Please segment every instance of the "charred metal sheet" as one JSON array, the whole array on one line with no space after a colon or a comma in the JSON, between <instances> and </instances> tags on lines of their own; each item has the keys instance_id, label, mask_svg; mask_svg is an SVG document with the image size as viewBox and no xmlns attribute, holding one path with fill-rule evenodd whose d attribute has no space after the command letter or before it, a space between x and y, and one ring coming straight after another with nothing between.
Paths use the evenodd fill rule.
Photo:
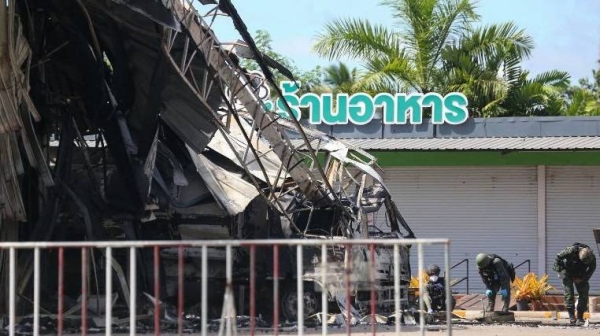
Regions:
<instances>
[{"instance_id":1,"label":"charred metal sheet","mask_svg":"<svg viewBox=\"0 0 600 336\"><path fill-rule=\"evenodd\" d=\"M3 176L0 179L0 216L10 220L25 220L25 211L23 202L20 196L20 189L18 181L19 175L23 174L20 154L15 146L16 142L16 135L11 133L0 134L0 176Z\"/></svg>"},{"instance_id":2,"label":"charred metal sheet","mask_svg":"<svg viewBox=\"0 0 600 336\"><path fill-rule=\"evenodd\" d=\"M17 115L29 124L17 131L0 132L0 194L0 217L15 216L26 219L25 206L45 209L35 227L33 239L54 239L54 226L64 228L70 239L97 239L104 230L114 239L193 239L316 238L337 240L341 244L328 251L331 302L339 301L344 294L345 256L351 252L357 294L368 279L365 266L368 262L364 248L345 249L354 237L414 238L381 178L375 158L362 150L267 110L259 94L265 78L272 85L272 67L292 78L292 74L258 51L231 1L163 0L56 0L21 2L10 1L29 30L26 35L38 63L29 72L20 70L26 79L32 79L31 100L22 100ZM177 290L178 249L166 249L155 274L152 255L140 250L138 260L144 266L140 282L152 289L156 273L167 296ZM281 249L279 277L295 277L295 262L303 262L307 273L299 275L318 288L321 250L306 248L303 260L295 261L293 249ZM19 180L33 169L44 175L42 163L56 166L51 177L60 186L35 195L21 193ZM244 40L229 49L221 43L209 26L210 16L229 14ZM389 249L376 248L378 298L385 303L393 271ZM185 286L200 277L199 249L185 249ZM235 250L235 281L244 282L248 277L248 250L243 247ZM273 251L260 246L257 261L260 277L272 276ZM222 251L211 251L211 278L223 278ZM239 66L239 57L253 57L266 74L249 73ZM404 283L410 280L409 248L401 248L401 276ZM369 226L369 216L386 216L390 225L378 231ZM0 115L0 125L15 125L14 113ZM36 143L45 146L51 140L60 150L36 151ZM36 107L44 118L39 127L32 127ZM291 141L288 132L300 134L300 142ZM20 95L3 87L12 101ZM197 12L210 2L208 15ZM340 301L340 310L356 310ZM326 157L323 165L317 161L317 153ZM20 293L27 288L27 270ZM40 205L28 200L39 195ZM358 306L366 301L357 296ZM17 66L28 69L25 61Z\"/></svg>"},{"instance_id":3,"label":"charred metal sheet","mask_svg":"<svg viewBox=\"0 0 600 336\"><path fill-rule=\"evenodd\" d=\"M163 57L162 45L163 41L163 35L156 31L156 26L144 16L135 11L125 8L111 8L104 6L101 1L88 0L90 7L94 8L94 23L105 29L99 29L99 38L105 42L111 55L116 53L111 50L118 48L118 43L123 43L129 63L129 71L135 84L135 91L134 102L128 118L129 123L134 130L139 130L147 116L146 103L151 97L151 86L155 65L162 61ZM163 85L158 101L159 105L151 108L159 108L162 120L196 151L202 151L214 133L216 128L212 122L213 116L207 109L206 105L200 102L193 91L182 80L178 72L170 66L166 66ZM212 104L212 108L216 109L221 101L217 88L213 88L206 100L207 104ZM188 66L199 71L205 70L207 66L201 62L201 58L197 58ZM179 43L172 46L176 48L182 48L183 44ZM116 31L110 27L120 27ZM123 35L128 37L121 42Z\"/></svg>"},{"instance_id":4,"label":"charred metal sheet","mask_svg":"<svg viewBox=\"0 0 600 336\"><path fill-rule=\"evenodd\" d=\"M284 164L286 169L297 184L302 194L317 204L325 204L330 203L336 198L332 193L324 189L316 176L306 165L301 155L294 150L289 138L280 130L277 122L278 116L271 112L266 110L263 104L254 92L247 78L237 68L229 58L226 51L219 45L215 46L218 40L211 30L207 29L202 19L195 21L185 21L188 17L193 16L200 17L196 10L177 1L171 2L171 8L181 22L188 22L186 28L189 34L182 39L192 45L207 59L207 63L219 74L222 85L226 85L230 92L236 92L236 100L244 105L246 110L252 117L254 122L253 128L261 130L261 134L273 147L273 151L281 160ZM179 57L172 59L171 63L184 77L187 73L186 69L179 67ZM169 53L166 57L173 57L171 47L164 50ZM229 102L228 109L234 109L233 104ZM219 6L223 6L224 2L219 2ZM235 115L235 111L228 112Z\"/></svg>"},{"instance_id":5,"label":"charred metal sheet","mask_svg":"<svg viewBox=\"0 0 600 336\"><path fill-rule=\"evenodd\" d=\"M171 12L163 5L162 1L156 0L111 0L117 3L122 4L130 8L135 11L140 13L149 18L155 22L168 27L177 31L180 31L180 25Z\"/></svg>"},{"instance_id":6,"label":"charred metal sheet","mask_svg":"<svg viewBox=\"0 0 600 336\"><path fill-rule=\"evenodd\" d=\"M171 191L171 195L178 200L178 204L171 204L170 210L177 214L185 224L185 219L194 219L194 223L201 222L201 218L208 216L225 217L229 214L218 204L217 200L213 197L211 192L193 164L186 167L184 173L189 185L183 186L178 186L170 184L168 190ZM196 202L200 197L202 198L202 202ZM186 206L179 206L179 204Z\"/></svg>"},{"instance_id":7,"label":"charred metal sheet","mask_svg":"<svg viewBox=\"0 0 600 336\"><path fill-rule=\"evenodd\" d=\"M212 194L222 207L232 216L243 212L247 205L255 198L260 195L254 186L244 180L237 174L228 171L216 165L203 155L195 152L189 147L190 154L198 172L202 177Z\"/></svg>"},{"instance_id":8,"label":"charred metal sheet","mask_svg":"<svg viewBox=\"0 0 600 336\"><path fill-rule=\"evenodd\" d=\"M250 173L262 181L267 182L275 187L280 187L285 179L286 172L281 170L282 162L272 151L268 143L258 137L258 132L253 132L249 124L243 123L241 126L233 122L229 128L229 133L225 135L221 132L217 132L212 139L208 146L210 148L234 162L240 167L247 167ZM242 132L246 134L255 148L260 158L260 162L256 157L253 152L248 149L248 144ZM243 160L242 162L237 158L239 157ZM229 141L223 138L228 137Z\"/></svg>"},{"instance_id":9,"label":"charred metal sheet","mask_svg":"<svg viewBox=\"0 0 600 336\"><path fill-rule=\"evenodd\" d=\"M30 118L40 121L41 117L30 96L29 89L29 78L27 68L31 60L32 51L24 35L22 24L15 10L8 10L15 8L16 4L15 0L2 3L0 7L0 37L0 75L3 79L0 83L0 152L0 176L4 176L0 180L0 216L10 220L25 221L26 215L18 179L24 172L23 163L19 148L19 141L23 144L26 156L31 166L38 169L46 186L51 186L53 182L45 161L41 159L39 144L30 125ZM21 132L20 136L16 132Z\"/></svg>"}]
</instances>

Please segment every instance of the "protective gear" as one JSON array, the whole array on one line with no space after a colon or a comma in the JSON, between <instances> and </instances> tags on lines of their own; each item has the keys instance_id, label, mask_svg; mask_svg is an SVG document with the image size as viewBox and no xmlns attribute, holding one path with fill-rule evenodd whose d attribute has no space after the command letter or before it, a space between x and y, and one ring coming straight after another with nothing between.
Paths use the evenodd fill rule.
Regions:
<instances>
[{"instance_id":1,"label":"protective gear","mask_svg":"<svg viewBox=\"0 0 600 336\"><path fill-rule=\"evenodd\" d=\"M591 264L594 260L595 259L592 251L589 247L584 247L586 248L581 248L578 255L580 260L585 264Z\"/></svg>"},{"instance_id":2,"label":"protective gear","mask_svg":"<svg viewBox=\"0 0 600 336\"><path fill-rule=\"evenodd\" d=\"M497 297L495 294L500 292L501 289L506 289L505 293L502 297L502 312L509 312L510 298L511 294L509 289L514 278L514 267L503 258L495 254L488 254L482 253L477 255L476 260L478 267L478 272L487 290L488 300L487 311L491 312L495 311L495 302Z\"/></svg>"},{"instance_id":3,"label":"protective gear","mask_svg":"<svg viewBox=\"0 0 600 336\"><path fill-rule=\"evenodd\" d=\"M484 268L488 266L491 263L492 259L489 255L484 253L481 253L476 256L476 261L478 268Z\"/></svg>"},{"instance_id":4,"label":"protective gear","mask_svg":"<svg viewBox=\"0 0 600 336\"><path fill-rule=\"evenodd\" d=\"M446 297L445 278L434 275L429 277L429 281L427 283L423 292L422 298L425 304L427 311L444 311L448 309L447 304L450 303L450 310L454 309L455 303L452 296ZM446 301L450 300L450 302Z\"/></svg>"},{"instance_id":5,"label":"protective gear","mask_svg":"<svg viewBox=\"0 0 600 336\"><path fill-rule=\"evenodd\" d=\"M439 276L439 275L441 271L439 266L434 264L431 264L427 269L426 273L430 276L434 275Z\"/></svg>"},{"instance_id":6,"label":"protective gear","mask_svg":"<svg viewBox=\"0 0 600 336\"><path fill-rule=\"evenodd\" d=\"M494 294L493 295L493 291L488 289L487 291L486 289L486 296L491 299L492 298Z\"/></svg>"},{"instance_id":7,"label":"protective gear","mask_svg":"<svg viewBox=\"0 0 600 336\"><path fill-rule=\"evenodd\" d=\"M553 270L557 272L564 271L566 277L589 279L595 271L596 265L596 258L591 248L585 244L579 243L574 243L574 244L565 248L557 254L554 263Z\"/></svg>"},{"instance_id":8,"label":"protective gear","mask_svg":"<svg viewBox=\"0 0 600 336\"><path fill-rule=\"evenodd\" d=\"M503 298L506 298L508 295L508 291L505 289L501 289L499 292Z\"/></svg>"}]
</instances>

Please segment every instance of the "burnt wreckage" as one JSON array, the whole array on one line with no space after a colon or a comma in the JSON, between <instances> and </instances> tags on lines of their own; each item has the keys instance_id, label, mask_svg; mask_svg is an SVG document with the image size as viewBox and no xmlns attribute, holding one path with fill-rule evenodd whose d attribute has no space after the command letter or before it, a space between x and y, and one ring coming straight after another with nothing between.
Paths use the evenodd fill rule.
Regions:
<instances>
[{"instance_id":1,"label":"burnt wreckage","mask_svg":"<svg viewBox=\"0 0 600 336\"><path fill-rule=\"evenodd\" d=\"M271 73L276 70L293 80L293 74L276 62L260 53L230 0L219 1L143 0L9 0L0 13L0 85L0 222L3 241L119 240L292 239L314 238L340 240L339 248L328 250L331 279L327 290L344 310L343 270L347 254L352 258L355 301L352 310L359 312L369 299L367 271L363 270L369 259L366 247L344 248L352 238L415 238L379 176L374 157L309 127L267 111L257 92L267 84L281 96ZM281 247L279 276L282 314L295 321L295 249ZM304 248L305 316L318 312L320 289L319 248ZM378 301L381 309L393 307L393 260L390 248L376 246ZM161 249L161 301L177 296L177 248ZM32 290L32 254L18 252L18 308L27 314ZM199 249L185 248L186 307L200 300L195 289L201 274ZM48 281L43 283L43 312L55 312L56 251L43 252L43 271ZM257 272L264 295L272 295L273 249L258 247ZM224 250L209 249L209 275L215 301L223 298L217 287L224 283ZM244 40L230 44L219 42L210 26L216 16L227 15ZM152 251L139 250L139 292L153 293ZM115 273L122 305L127 306L126 258L115 251ZM243 288L248 277L248 248L235 249L235 283ZM410 278L409 247L400 247L401 300L406 303ZM95 250L90 261L95 280L89 288L100 297L102 282L96 274L103 250ZM81 294L77 266L67 278L65 294L73 299ZM240 58L252 57L259 65L263 76L248 72L240 66ZM2 251L2 279L7 282L7 253ZM66 262L77 262L78 251L66 251ZM367 221L367 214L380 214L377 226ZM268 308L258 307L267 317Z\"/></svg>"}]
</instances>

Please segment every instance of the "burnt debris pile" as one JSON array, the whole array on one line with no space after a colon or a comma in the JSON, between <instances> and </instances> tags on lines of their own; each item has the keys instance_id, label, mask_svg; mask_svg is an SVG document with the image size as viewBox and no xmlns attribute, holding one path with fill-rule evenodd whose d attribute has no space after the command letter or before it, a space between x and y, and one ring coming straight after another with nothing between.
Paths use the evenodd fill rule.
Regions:
<instances>
[{"instance_id":1,"label":"burnt debris pile","mask_svg":"<svg viewBox=\"0 0 600 336\"><path fill-rule=\"evenodd\" d=\"M389 310L393 303L394 266L391 248L377 246L373 261L366 245L349 248L343 243L354 238L415 238L383 183L374 157L294 119L286 119L268 110L258 94L267 85L275 96L281 97L272 72L278 71L294 81L292 73L259 51L230 0L213 1L53 0L9 0L0 6L0 213L0 234L3 241L104 241L302 239L340 239L340 246L328 249L331 282L327 288L333 308L345 310L345 282L340 280L351 254L357 284L366 278L366 264L377 263L378 308ZM176 302L180 286L179 274L184 273L186 324L195 324L193 307L202 301L198 289L203 275L209 279L209 318L220 318L226 282L225 249L207 248L208 269L202 269L202 248L184 248L182 268L179 262L179 248L161 248L157 259L151 248L136 250L136 283L129 283L130 261L126 249L113 249L112 260L115 319L127 318L130 288L136 286L140 322L150 295L158 287L159 300ZM88 249L84 260L80 249L42 249L40 259L40 313L45 321L59 312L67 325L69 317L81 316L82 292L90 327L102 327L96 319L104 314L106 252L100 248ZM232 256L237 311L246 314L247 291L251 266L256 268L258 289L273 293L274 260L278 258L279 303L283 321L295 319L294 288L296 281L295 249L281 247L276 258L271 247L256 247L256 265L249 265L249 247L236 247ZM33 300L33 250L19 249L16 254L16 305L22 328L27 328ZM321 249L305 248L303 269L307 302L320 301L319 277ZM220 42L210 25L215 17L224 17L239 31L241 39L233 43ZM409 247L399 248L402 301L406 305L410 278ZM2 314L8 313L8 250L0 250ZM368 287L353 288L353 311L363 315L370 299ZM250 73L240 66L241 58L251 58L262 71ZM272 317L273 306L263 304L257 312ZM306 305L308 317L318 312L318 305ZM163 321L177 317L165 310ZM58 291L61 271L63 289Z\"/></svg>"}]
</instances>

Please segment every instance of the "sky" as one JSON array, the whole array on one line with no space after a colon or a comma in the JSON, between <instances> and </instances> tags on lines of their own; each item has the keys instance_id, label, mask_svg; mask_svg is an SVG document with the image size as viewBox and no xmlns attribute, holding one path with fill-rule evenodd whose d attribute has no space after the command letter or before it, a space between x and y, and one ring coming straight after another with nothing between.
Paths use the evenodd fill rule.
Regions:
<instances>
[{"instance_id":1,"label":"sky","mask_svg":"<svg viewBox=\"0 0 600 336\"><path fill-rule=\"evenodd\" d=\"M584 77L591 78L591 70L599 68L600 50L600 0L479 0L476 4L483 24L513 21L533 38L535 47L530 58L522 63L533 75L553 69L567 71L572 77L573 82ZM365 18L374 23L379 23L393 28L394 22L387 8L379 5L379 0L231 0L253 36L257 30L268 30L273 40L272 45L275 51L291 59L301 70L309 70L318 65L325 66L335 62L322 58L311 52L311 47L315 36L329 21L339 18ZM225 42L233 41L239 38L229 18L216 21L214 28L220 41ZM349 62L353 66L359 63Z\"/></svg>"}]
</instances>

